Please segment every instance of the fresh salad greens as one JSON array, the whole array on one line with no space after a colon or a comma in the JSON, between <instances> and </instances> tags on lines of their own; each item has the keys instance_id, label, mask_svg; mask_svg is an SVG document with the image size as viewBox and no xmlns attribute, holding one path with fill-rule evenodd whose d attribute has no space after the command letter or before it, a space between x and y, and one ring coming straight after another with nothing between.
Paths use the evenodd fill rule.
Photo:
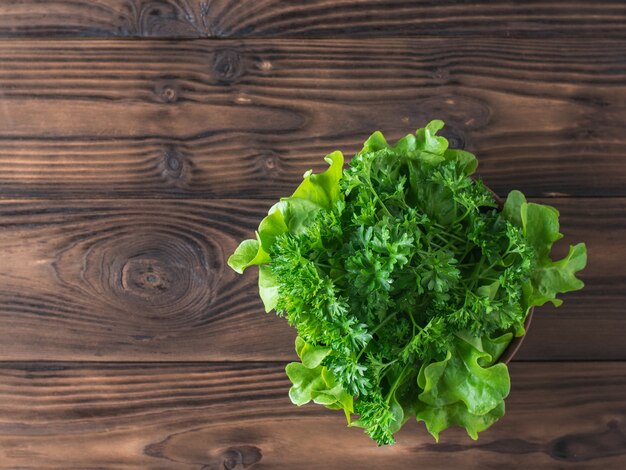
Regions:
<instances>
[{"instance_id":1,"label":"fresh salad greens","mask_svg":"<svg viewBox=\"0 0 626 470\"><path fill-rule=\"evenodd\" d=\"M243 241L227 263L240 274L249 266L259 265L259 291L267 312L274 310L297 329L296 352L302 361L289 364L285 370L293 384L288 395L297 406L311 401L344 412L349 425L363 428L379 445L394 443L394 434L411 417L423 422L437 441L440 432L454 424L463 426L474 439L504 414L504 400L511 388L507 366L497 361L514 336L524 335L524 322L530 308L549 302L561 305L555 294L583 288L583 283L574 275L586 265L585 244L574 245L564 259L553 262L549 255L554 242L561 238L556 208L527 202L522 192L512 191L500 211L493 195L480 180L470 177L478 167L475 156L465 151L449 149L447 139L436 135L444 123L437 120L390 146L380 132L374 132L344 172L342 154L336 151L325 158L330 166L323 174L305 173L303 182L290 197L282 198L260 223L255 239Z\"/></svg>"}]
</instances>

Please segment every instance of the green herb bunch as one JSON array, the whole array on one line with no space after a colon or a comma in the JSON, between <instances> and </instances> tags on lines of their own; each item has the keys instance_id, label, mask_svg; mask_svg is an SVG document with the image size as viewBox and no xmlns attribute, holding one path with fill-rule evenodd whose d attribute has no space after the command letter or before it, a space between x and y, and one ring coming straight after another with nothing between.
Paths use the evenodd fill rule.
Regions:
<instances>
[{"instance_id":1,"label":"green herb bunch","mask_svg":"<svg viewBox=\"0 0 626 470\"><path fill-rule=\"evenodd\" d=\"M448 148L447 140L435 134L444 126L442 121L434 121L390 146L379 131L372 135L344 172L342 154L336 151L325 158L330 167L322 174L305 173L304 180L291 197L282 198L261 222L255 239L243 241L228 262L238 273L252 265L259 265L259 291L267 312L274 310L297 329L296 352L302 361L288 364L286 371L293 384L288 395L297 406L311 401L344 412L349 425L363 428L379 444L393 444L395 432L411 417L423 422L437 441L440 432L453 424L464 426L472 439L502 416L510 385L507 366L497 361L514 336L524 335L524 322L531 307L549 302L559 306L556 294L582 288L583 284L574 274L586 265L585 244L574 245L564 259L555 262L549 257L553 243L560 238L557 210L547 205L528 203L521 192L511 191L501 211L492 193L478 179L470 178L478 164L473 154Z\"/></svg>"}]
</instances>

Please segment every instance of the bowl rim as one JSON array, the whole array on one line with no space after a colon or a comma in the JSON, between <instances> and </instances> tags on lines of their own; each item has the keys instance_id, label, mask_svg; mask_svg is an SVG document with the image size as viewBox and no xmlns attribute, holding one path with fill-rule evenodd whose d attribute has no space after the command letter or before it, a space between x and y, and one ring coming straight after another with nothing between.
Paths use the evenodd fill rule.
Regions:
<instances>
[{"instance_id":1,"label":"bowl rim","mask_svg":"<svg viewBox=\"0 0 626 470\"><path fill-rule=\"evenodd\" d=\"M532 320L532 318L534 311L534 307L531 307L527 315L524 323L524 327L525 331L524 335L519 336L515 336L500 356L497 362L508 364L513 358L519 349L525 337Z\"/></svg>"}]
</instances>

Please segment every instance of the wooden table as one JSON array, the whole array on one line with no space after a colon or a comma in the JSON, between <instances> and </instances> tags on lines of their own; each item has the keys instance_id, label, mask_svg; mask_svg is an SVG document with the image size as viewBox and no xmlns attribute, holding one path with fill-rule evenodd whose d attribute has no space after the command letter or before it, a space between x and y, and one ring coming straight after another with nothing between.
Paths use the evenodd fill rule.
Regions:
<instances>
[{"instance_id":1,"label":"wooden table","mask_svg":"<svg viewBox=\"0 0 626 470\"><path fill-rule=\"evenodd\" d=\"M620 1L442 2L381 1L179 0L7 0L0 3L0 468L310 469L626 468L626 4ZM444 118L452 145L478 153L482 178L501 195L514 187L561 210L564 243L587 241L590 261L583 275L585 290L565 296L565 306L541 308L511 369L512 387L505 417L473 443L460 429L447 430L438 446L416 422L403 429L394 447L378 448L358 430L347 429L340 415L314 405L297 408L289 403L284 365L293 358L293 331L280 319L264 313L255 290L256 272L238 278L224 263L240 240L249 236L274 200L291 192L307 168L322 169L322 155L339 148L352 155L372 130L380 129L393 140L435 118Z\"/></svg>"}]
</instances>

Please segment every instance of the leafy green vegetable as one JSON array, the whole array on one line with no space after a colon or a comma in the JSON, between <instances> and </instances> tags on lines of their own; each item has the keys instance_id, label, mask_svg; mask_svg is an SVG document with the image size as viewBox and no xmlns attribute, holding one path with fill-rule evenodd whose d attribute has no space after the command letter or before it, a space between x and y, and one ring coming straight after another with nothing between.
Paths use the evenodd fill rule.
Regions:
<instances>
[{"instance_id":1,"label":"leafy green vegetable","mask_svg":"<svg viewBox=\"0 0 626 470\"><path fill-rule=\"evenodd\" d=\"M509 394L510 384L507 366L502 363L493 365L493 357L480 346L473 345L460 338L454 342L454 346L447 354L444 360L428 364L423 364L418 375L418 386L423 390L416 405L416 419L425 421L429 431L438 440L439 432L454 423L465 427L472 438L477 439L477 433L485 429L504 413L503 399ZM481 360L485 361L485 366L481 365Z\"/></svg>"},{"instance_id":2,"label":"leafy green vegetable","mask_svg":"<svg viewBox=\"0 0 626 470\"><path fill-rule=\"evenodd\" d=\"M509 195L503 213L511 222L521 229L523 234L536 253L537 261L534 269L524 288L526 306L540 306L549 301L558 306L562 304L561 300L556 298L556 294L581 289L584 283L575 277L575 273L583 269L586 264L586 248L583 242L571 247L568 255L562 260L555 262L550 259L549 255L553 244L564 236L559 232L558 211L554 208L549 206L531 203L527 203L523 194L518 191L512 191Z\"/></svg>"},{"instance_id":3,"label":"leafy green vegetable","mask_svg":"<svg viewBox=\"0 0 626 470\"><path fill-rule=\"evenodd\" d=\"M524 333L523 325L530 308L549 302L560 305L557 294L582 288L582 282L574 276L587 264L585 244L574 245L565 259L554 261L549 257L553 245L560 237L557 211L550 206L528 203L521 192L511 191L502 211L482 181L471 177L478 164L472 153L448 148L448 141L437 134L444 122L434 121L391 146L379 131L372 134L344 172L342 154L336 151L325 158L330 167L322 174L305 173L303 182L290 197L282 198L260 223L255 239L244 241L227 262L238 273L253 265L259 265L259 293L268 312L274 309L297 329L296 352L302 361L289 364L285 370L293 384L288 395L297 406L312 401L332 409L343 409L350 426L363 428L379 444L394 443L394 434L411 417L423 422L435 439L449 426L462 425L473 439L504 414L504 400L511 386L506 365L497 361L514 336Z\"/></svg>"},{"instance_id":4,"label":"leafy green vegetable","mask_svg":"<svg viewBox=\"0 0 626 470\"><path fill-rule=\"evenodd\" d=\"M344 409L349 425L351 420L350 416L353 411L353 396L345 392L342 386L335 379L332 373L325 367L320 365L323 360L329 353L331 349L308 344L298 336L296 340L296 352L303 362L287 364L286 372L293 384L289 392L290 399L295 404L300 406L312 401L332 409Z\"/></svg>"}]
</instances>

